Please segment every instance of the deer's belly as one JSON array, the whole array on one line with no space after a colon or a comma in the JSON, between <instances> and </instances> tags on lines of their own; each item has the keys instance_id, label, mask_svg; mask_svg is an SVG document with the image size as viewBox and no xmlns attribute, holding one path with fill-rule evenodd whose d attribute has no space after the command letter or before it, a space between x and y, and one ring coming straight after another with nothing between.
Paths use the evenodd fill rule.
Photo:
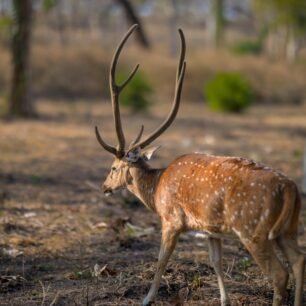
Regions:
<instances>
[{"instance_id":1,"label":"deer's belly","mask_svg":"<svg viewBox=\"0 0 306 306\"><path fill-rule=\"evenodd\" d=\"M187 231L191 231L195 233L201 233L203 237L204 239L204 237L231 239L237 239L235 234L232 230L230 226L226 226L223 220L217 218L216 217L214 223L210 220L203 218L198 218L192 214L187 214L186 216L185 223L186 229Z\"/></svg>"},{"instance_id":2,"label":"deer's belly","mask_svg":"<svg viewBox=\"0 0 306 306\"><path fill-rule=\"evenodd\" d=\"M194 237L197 238L203 239L214 238L222 239L235 240L239 240L239 238L233 232L219 233L210 232L205 230L201 230L203 231L190 231L189 234Z\"/></svg>"}]
</instances>

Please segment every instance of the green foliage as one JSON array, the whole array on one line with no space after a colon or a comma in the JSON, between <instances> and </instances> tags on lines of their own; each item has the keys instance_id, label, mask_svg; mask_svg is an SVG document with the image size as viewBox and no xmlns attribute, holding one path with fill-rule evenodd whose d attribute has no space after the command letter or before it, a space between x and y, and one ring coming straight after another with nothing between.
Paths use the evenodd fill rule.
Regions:
<instances>
[{"instance_id":1,"label":"green foliage","mask_svg":"<svg viewBox=\"0 0 306 306\"><path fill-rule=\"evenodd\" d=\"M306 0L268 0L270 1L262 0L255 0L255 6L256 10L261 14L271 16L270 21L272 27L284 26L292 28L296 34L302 34L306 32Z\"/></svg>"},{"instance_id":2,"label":"green foliage","mask_svg":"<svg viewBox=\"0 0 306 306\"><path fill-rule=\"evenodd\" d=\"M201 278L201 275L197 274L195 276L194 274L192 281L191 286L193 289L197 289L201 287L203 284L203 282Z\"/></svg>"},{"instance_id":3,"label":"green foliage","mask_svg":"<svg viewBox=\"0 0 306 306\"><path fill-rule=\"evenodd\" d=\"M209 108L215 111L234 112L239 112L249 106L252 100L252 90L248 82L244 77L237 73L219 73L211 80L207 83L204 89L204 93L208 101Z\"/></svg>"},{"instance_id":4,"label":"green foliage","mask_svg":"<svg viewBox=\"0 0 306 306\"><path fill-rule=\"evenodd\" d=\"M0 29L5 29L5 30L10 28L12 26L13 22L13 18L10 16L4 16L0 17Z\"/></svg>"},{"instance_id":5,"label":"green foliage","mask_svg":"<svg viewBox=\"0 0 306 306\"><path fill-rule=\"evenodd\" d=\"M127 86L125 87L120 96L120 104L129 108L134 112L146 111L150 104L150 95L152 92L152 88L149 82L146 77L146 75L138 71L136 74ZM118 76L119 83L127 79L127 73L123 73Z\"/></svg>"},{"instance_id":6,"label":"green foliage","mask_svg":"<svg viewBox=\"0 0 306 306\"><path fill-rule=\"evenodd\" d=\"M246 271L250 268L252 264L250 259L247 257L245 257L239 260L239 269L242 271Z\"/></svg>"},{"instance_id":7,"label":"green foliage","mask_svg":"<svg viewBox=\"0 0 306 306\"><path fill-rule=\"evenodd\" d=\"M92 278L92 274L90 270L91 269L86 269L81 271L77 270L76 270L66 274L66 276L68 279L75 280L79 280L90 279Z\"/></svg>"},{"instance_id":8,"label":"green foliage","mask_svg":"<svg viewBox=\"0 0 306 306\"><path fill-rule=\"evenodd\" d=\"M240 41L232 45L231 50L234 53L238 55L242 55L249 54L258 55L262 53L264 46L264 42L268 34L268 27L267 25L263 25L256 39Z\"/></svg>"},{"instance_id":9,"label":"green foliage","mask_svg":"<svg viewBox=\"0 0 306 306\"><path fill-rule=\"evenodd\" d=\"M250 54L257 55L261 54L263 47L262 42L258 40L256 41L247 40L245 41L241 41L235 44L231 47L231 51L235 54L240 55Z\"/></svg>"},{"instance_id":10,"label":"green foliage","mask_svg":"<svg viewBox=\"0 0 306 306\"><path fill-rule=\"evenodd\" d=\"M2 96L0 96L0 118L4 116L8 113L8 108L7 99Z\"/></svg>"},{"instance_id":11,"label":"green foliage","mask_svg":"<svg viewBox=\"0 0 306 306\"><path fill-rule=\"evenodd\" d=\"M54 8L57 4L58 0L43 0L43 7L44 11L48 12L50 10Z\"/></svg>"}]
</instances>

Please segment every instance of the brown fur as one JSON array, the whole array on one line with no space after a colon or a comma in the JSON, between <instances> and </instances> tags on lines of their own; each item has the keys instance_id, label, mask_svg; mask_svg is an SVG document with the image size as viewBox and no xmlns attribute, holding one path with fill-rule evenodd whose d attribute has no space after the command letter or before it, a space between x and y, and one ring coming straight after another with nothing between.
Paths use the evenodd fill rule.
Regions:
<instances>
[{"instance_id":1,"label":"brown fur","mask_svg":"<svg viewBox=\"0 0 306 306\"><path fill-rule=\"evenodd\" d=\"M301 206L298 191L295 183L283 174L261 164L243 158L215 156L194 153L179 157L164 169L153 169L146 163L144 155L134 162L116 158L112 166L112 170L105 182L103 188L106 193L122 188L127 188L134 194L150 209L156 212L160 217L162 225L162 240L157 271L151 288L142 305L148 305L156 295L163 271L176 243L178 237L181 232L191 230L200 230L205 232L209 238L210 257L218 278L221 296L221 305L229 304L229 299L224 286L221 264L221 237L229 238L237 236L250 252L265 274L271 278L274 286L273 306L281 305L287 284L288 278L288 273L286 268L278 258L274 246L277 245L283 256L291 265L296 282L295 306L302 305L302 287L304 276L304 257L299 250L296 242L298 218Z\"/></svg>"},{"instance_id":2,"label":"brown fur","mask_svg":"<svg viewBox=\"0 0 306 306\"><path fill-rule=\"evenodd\" d=\"M126 153L119 107L119 94L131 79L136 71L138 66L133 71L125 82L120 86L115 83L115 73L117 60L125 42L137 26L133 25L126 34L117 48L111 65L110 78L112 97L113 113L118 141L117 149L106 143L102 138L97 127L95 128L97 140L103 148L116 156L109 174L103 186L104 194L110 194L121 188L127 188L133 193L150 209L156 212L161 217L162 235L159 257L155 276L149 292L143 301L143 305L148 305L155 299L162 276L180 233L189 230L202 230L208 234L209 257L217 276L222 306L229 304L229 298L224 285L222 267L222 254L220 238L236 234L252 255L265 274L271 278L274 286L273 306L281 305L288 280L288 273L275 252L276 245L291 265L296 282L295 306L300 306L302 302L304 271L304 258L297 245L297 225L300 207L299 197L295 184L284 175L256 162L237 157L219 157L201 154L188 154L177 159L165 169L151 169L147 163L156 148L141 151L161 135L171 124L175 118L179 107L182 87L186 67L185 56L186 46L183 31L179 30L181 41L181 50L176 79L175 94L171 110L165 121L145 139L141 141L143 126Z\"/></svg>"}]
</instances>

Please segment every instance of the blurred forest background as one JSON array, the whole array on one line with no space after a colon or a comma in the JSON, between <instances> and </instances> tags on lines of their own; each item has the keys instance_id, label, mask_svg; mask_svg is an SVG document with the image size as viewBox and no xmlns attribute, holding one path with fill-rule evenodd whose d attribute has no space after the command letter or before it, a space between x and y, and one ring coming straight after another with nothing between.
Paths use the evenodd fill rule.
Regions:
<instances>
[{"instance_id":1,"label":"blurred forest background","mask_svg":"<svg viewBox=\"0 0 306 306\"><path fill-rule=\"evenodd\" d=\"M303 165L306 127L306 0L298 0L68 0L0 0L0 290L0 305L138 305L148 289L153 275L160 239L158 218L125 192L106 199L99 189L113 158L96 143L93 126L98 125L112 144L115 138L108 84L109 65L116 46L131 24L139 23L139 27L122 52L117 70L118 80L124 79L137 62L141 66L133 80L121 95L122 115L124 131L128 139L133 139L143 122L146 134L156 128L166 117L173 97L179 42L177 27L184 30L187 46L187 66L180 111L172 127L155 142L163 147L152 162L153 166L165 166L180 154L197 151L213 154L248 157L270 165L288 174L306 193L306 174ZM156 305L220 305L216 278L209 264L206 242L188 234L182 236L166 271ZM225 279L233 305L269 305L272 300L272 288L244 248L237 242L225 241L224 256ZM306 251L305 216L305 196L301 216L299 239L302 249ZM293 305L292 283L288 289L285 305Z\"/></svg>"},{"instance_id":2,"label":"blurred forest background","mask_svg":"<svg viewBox=\"0 0 306 306\"><path fill-rule=\"evenodd\" d=\"M1 73L0 78L1 112L5 113L9 109L10 115L21 116L33 116L36 112L33 100L45 98L51 99L102 98L108 98L107 74L112 50L129 24L139 23L141 26L136 39L137 44L131 43L122 60L122 69L127 71L131 63L140 62L148 87L158 88L156 95L162 96L170 93L172 89L169 83L177 47L177 38L176 29L181 26L186 33L188 46L188 76L185 83L185 99L193 101L203 101L203 88L205 83L219 72L230 71L240 72L242 78L249 82L256 99L256 103L298 103L303 101L305 93L306 5L303 0L275 0L271 1L255 0L237 1L239 0L145 1L47 0L18 1L2 0L0 6L0 39Z\"/></svg>"}]
</instances>

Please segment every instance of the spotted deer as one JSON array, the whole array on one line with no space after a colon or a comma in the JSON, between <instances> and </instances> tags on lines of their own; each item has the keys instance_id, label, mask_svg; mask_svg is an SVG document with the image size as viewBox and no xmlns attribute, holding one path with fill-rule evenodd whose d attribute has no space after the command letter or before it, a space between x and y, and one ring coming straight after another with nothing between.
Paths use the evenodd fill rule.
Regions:
<instances>
[{"instance_id":1,"label":"spotted deer","mask_svg":"<svg viewBox=\"0 0 306 306\"><path fill-rule=\"evenodd\" d=\"M109 195L125 187L141 200L146 207L158 214L161 220L162 237L156 272L152 285L142 305L149 305L156 296L162 276L169 258L174 249L180 233L191 230L202 231L208 236L209 257L216 274L220 291L222 306L230 303L223 279L221 246L222 238L238 238L251 254L264 273L272 280L274 291L273 306L281 305L286 289L289 272L292 271L295 279L295 306L302 305L304 269L304 257L297 244L297 231L301 202L297 187L294 182L281 173L266 166L244 158L217 156L198 153L187 154L177 158L168 167L161 169L154 169L149 166L148 161L157 148L144 149L161 135L173 123L178 111L186 65L185 58L185 40L182 30L179 30L181 49L177 72L174 98L171 111L159 128L142 141L143 125L136 138L126 150L123 130L120 117L119 95L135 74L139 66L136 66L125 82L118 86L115 80L115 75L118 59L125 43L137 26L135 24L124 36L115 53L110 67L110 87L114 121L118 144L116 148L103 140L97 127L95 129L97 140L104 149L115 156L111 169L102 187L104 194Z\"/></svg>"}]
</instances>

